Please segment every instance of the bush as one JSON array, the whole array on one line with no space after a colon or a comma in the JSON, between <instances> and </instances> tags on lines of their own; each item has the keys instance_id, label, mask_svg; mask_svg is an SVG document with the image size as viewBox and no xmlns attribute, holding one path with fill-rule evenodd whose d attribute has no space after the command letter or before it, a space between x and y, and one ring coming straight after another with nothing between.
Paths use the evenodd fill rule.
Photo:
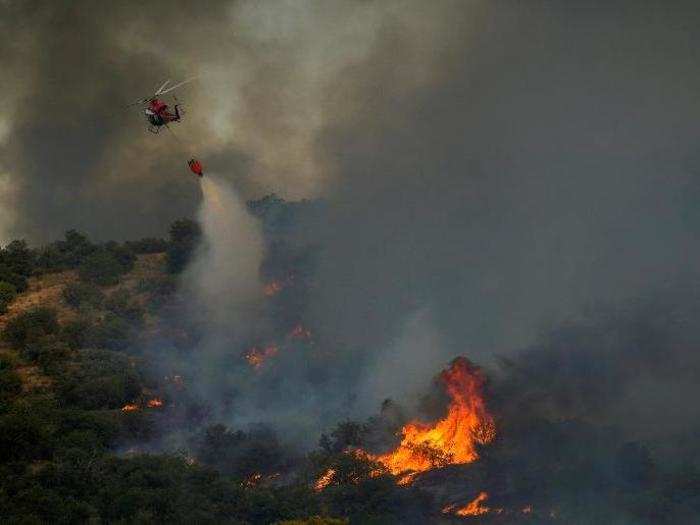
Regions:
<instances>
[{"instance_id":1,"label":"bush","mask_svg":"<svg viewBox=\"0 0 700 525\"><path fill-rule=\"evenodd\" d=\"M136 241L128 241L124 244L135 253L138 254L149 254L165 252L168 248L168 243L166 240L159 238L144 238Z\"/></svg>"},{"instance_id":2,"label":"bush","mask_svg":"<svg viewBox=\"0 0 700 525\"><path fill-rule=\"evenodd\" d=\"M62 294L65 302L70 306L74 308L97 308L101 306L105 298L104 294L95 284L80 282L76 282L67 285Z\"/></svg>"},{"instance_id":3,"label":"bush","mask_svg":"<svg viewBox=\"0 0 700 525\"><path fill-rule=\"evenodd\" d=\"M97 246L90 242L88 238L83 234L74 230L69 230L65 235L65 239L61 241L57 241L48 245L42 250L37 259L37 264L39 268L48 271L58 271L73 268L77 268L86 258L97 250Z\"/></svg>"},{"instance_id":4,"label":"bush","mask_svg":"<svg viewBox=\"0 0 700 525\"><path fill-rule=\"evenodd\" d=\"M13 271L10 267L0 262L0 281L8 283L15 287L16 292L22 292L27 290L28 286L28 281L26 277Z\"/></svg>"},{"instance_id":5,"label":"bush","mask_svg":"<svg viewBox=\"0 0 700 525\"><path fill-rule=\"evenodd\" d=\"M120 353L103 350L81 350L74 358L67 362L56 374L57 387L61 397L68 405L88 410L99 409L116 409L133 400L141 394L141 378L139 374L130 364L128 357Z\"/></svg>"},{"instance_id":6,"label":"bush","mask_svg":"<svg viewBox=\"0 0 700 525\"><path fill-rule=\"evenodd\" d=\"M81 410L69 409L61 412L61 417L57 424L57 432L60 437L60 446L66 448L79 448L83 450L104 449L110 446L119 433L119 426L112 414L101 412L86 412Z\"/></svg>"},{"instance_id":7,"label":"bush","mask_svg":"<svg viewBox=\"0 0 700 525\"><path fill-rule=\"evenodd\" d=\"M167 270L171 273L179 273L186 267L199 243L201 238L201 229L198 223L188 219L181 219L172 224L170 230L170 244L167 253Z\"/></svg>"},{"instance_id":8,"label":"bush","mask_svg":"<svg viewBox=\"0 0 700 525\"><path fill-rule=\"evenodd\" d=\"M125 319L110 312L105 315L103 319L92 324L88 324L86 332L84 333L81 346L104 348L117 351L124 350L128 347L131 341L133 332L131 324Z\"/></svg>"},{"instance_id":9,"label":"bush","mask_svg":"<svg viewBox=\"0 0 700 525\"><path fill-rule=\"evenodd\" d=\"M107 300L105 304L105 308L120 318L136 323L142 322L144 311L136 302L131 300L131 295L129 291L124 289L121 289L114 292Z\"/></svg>"},{"instance_id":10,"label":"bush","mask_svg":"<svg viewBox=\"0 0 700 525\"><path fill-rule=\"evenodd\" d=\"M0 403L3 403L12 397L20 393L22 389L22 381L18 374L9 368L2 368L0 371Z\"/></svg>"},{"instance_id":11,"label":"bush","mask_svg":"<svg viewBox=\"0 0 700 525\"><path fill-rule=\"evenodd\" d=\"M35 264L35 254L28 247L26 241L22 240L16 240L8 244L4 249L0 250L0 262L7 267L14 273L26 277L30 276L33 272Z\"/></svg>"},{"instance_id":12,"label":"bush","mask_svg":"<svg viewBox=\"0 0 700 525\"><path fill-rule=\"evenodd\" d=\"M16 297L17 293L16 287L12 284L4 281L0 281L0 314L7 312L7 307L12 301Z\"/></svg>"},{"instance_id":13,"label":"bush","mask_svg":"<svg viewBox=\"0 0 700 525\"><path fill-rule=\"evenodd\" d=\"M46 336L39 339L27 342L22 351L22 358L30 362L39 363L45 370L49 370L57 362L64 359L70 355L70 348L67 343L58 339L54 336Z\"/></svg>"},{"instance_id":14,"label":"bush","mask_svg":"<svg viewBox=\"0 0 700 525\"><path fill-rule=\"evenodd\" d=\"M103 248L108 252L114 256L114 258L118 261L122 268L122 273L127 273L133 269L136 260L136 256L132 249L126 245L121 245L112 241L105 244Z\"/></svg>"},{"instance_id":15,"label":"bush","mask_svg":"<svg viewBox=\"0 0 700 525\"><path fill-rule=\"evenodd\" d=\"M24 348L28 343L36 341L48 335L54 334L58 331L59 327L55 310L44 307L39 307L27 311L11 319L7 324L3 332L3 339L15 348L20 349Z\"/></svg>"},{"instance_id":16,"label":"bush","mask_svg":"<svg viewBox=\"0 0 700 525\"><path fill-rule=\"evenodd\" d=\"M120 260L113 252L106 249L100 249L87 257L79 267L79 276L81 280L91 283L105 286L117 284L120 276L128 270Z\"/></svg>"},{"instance_id":17,"label":"bush","mask_svg":"<svg viewBox=\"0 0 700 525\"><path fill-rule=\"evenodd\" d=\"M23 399L14 403L9 410L0 417L0 464L11 461L34 460L49 457L51 450L52 437L55 430L54 423L54 407L50 401L43 399Z\"/></svg>"},{"instance_id":18,"label":"bush","mask_svg":"<svg viewBox=\"0 0 700 525\"><path fill-rule=\"evenodd\" d=\"M276 436L273 431L264 427L253 428L248 432L228 430L225 426L220 424L208 427L199 438L195 440L196 453L202 464L215 468L223 474L230 476L238 480L244 480L255 474L270 474L281 470L284 454Z\"/></svg>"},{"instance_id":19,"label":"bush","mask_svg":"<svg viewBox=\"0 0 700 525\"><path fill-rule=\"evenodd\" d=\"M107 312L101 319L85 316L79 318L64 325L61 331L61 338L71 349L90 348L102 348L117 351L125 350L130 344L133 332L131 323L125 319L111 312Z\"/></svg>"},{"instance_id":20,"label":"bush","mask_svg":"<svg viewBox=\"0 0 700 525\"><path fill-rule=\"evenodd\" d=\"M61 339L73 350L85 347L86 334L94 322L84 316L79 318L68 322L62 326L60 334Z\"/></svg>"}]
</instances>

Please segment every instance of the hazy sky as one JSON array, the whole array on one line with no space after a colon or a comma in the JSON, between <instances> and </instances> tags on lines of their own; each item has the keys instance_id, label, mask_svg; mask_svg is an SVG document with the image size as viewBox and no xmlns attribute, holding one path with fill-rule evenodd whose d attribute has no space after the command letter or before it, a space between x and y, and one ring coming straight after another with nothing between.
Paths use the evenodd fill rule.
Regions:
<instances>
[{"instance_id":1,"label":"hazy sky","mask_svg":"<svg viewBox=\"0 0 700 525\"><path fill-rule=\"evenodd\" d=\"M357 348L384 347L397 338L407 322L415 332L423 321L443 335L446 356L461 350L477 355L527 343L540 331L590 304L630 299L642 290L695 275L700 227L700 6L696 2L336 1L92 2L40 2L0 1L0 179L1 231L5 240L17 235L41 242L76 227L100 239L162 235L173 218L195 214L202 195L195 179L188 174L186 160L195 153L209 170L225 175L247 199L273 191L287 198L324 197L332 205L329 220L307 226L309 238L326 245L317 288L312 297L312 317L326 335ZM185 148L166 135L149 135L137 110L125 112L123 105L154 90L165 78L179 79L201 76L177 94L188 112L183 123L173 126Z\"/></svg>"}]
</instances>

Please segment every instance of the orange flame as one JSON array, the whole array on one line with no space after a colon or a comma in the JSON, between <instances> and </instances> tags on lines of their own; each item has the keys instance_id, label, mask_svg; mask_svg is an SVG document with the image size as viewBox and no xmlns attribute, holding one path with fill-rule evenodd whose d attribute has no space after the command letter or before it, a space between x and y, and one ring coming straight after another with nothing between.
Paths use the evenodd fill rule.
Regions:
<instances>
[{"instance_id":1,"label":"orange flame","mask_svg":"<svg viewBox=\"0 0 700 525\"><path fill-rule=\"evenodd\" d=\"M482 393L485 378L479 369L462 356L453 361L450 367L441 373L440 377L451 399L446 417L433 424L427 424L417 421L410 422L403 427L402 432L403 439L397 449L387 454L376 456L367 455L372 459L381 463L394 475L405 474L398 482L402 484L411 483L416 474L437 467L453 464L463 464L475 461L479 457L476 448L477 444L487 444L495 439L495 426L493 418L486 409Z\"/></svg>"},{"instance_id":2,"label":"orange flame","mask_svg":"<svg viewBox=\"0 0 700 525\"><path fill-rule=\"evenodd\" d=\"M336 473L336 469L328 469L316 482L314 485L314 490L319 492L325 489L332 481Z\"/></svg>"},{"instance_id":3,"label":"orange flame","mask_svg":"<svg viewBox=\"0 0 700 525\"><path fill-rule=\"evenodd\" d=\"M487 506L483 506L482 503L488 498L488 494L485 492L480 492L476 498L465 506L458 508L453 504L442 509L443 514L454 514L458 516L476 516L488 513L491 509Z\"/></svg>"},{"instance_id":4,"label":"orange flame","mask_svg":"<svg viewBox=\"0 0 700 525\"><path fill-rule=\"evenodd\" d=\"M135 404L125 404L121 409L122 412L128 412L137 411L139 408L139 406Z\"/></svg>"},{"instance_id":5,"label":"orange flame","mask_svg":"<svg viewBox=\"0 0 700 525\"><path fill-rule=\"evenodd\" d=\"M162 407L164 403L161 399L157 398L154 398L147 401L147 407L152 408L158 408Z\"/></svg>"},{"instance_id":6,"label":"orange flame","mask_svg":"<svg viewBox=\"0 0 700 525\"><path fill-rule=\"evenodd\" d=\"M247 361L255 370L259 370L263 365L267 359L277 354L278 350L278 347L274 345L270 345L264 348L252 347L244 356Z\"/></svg>"}]
</instances>

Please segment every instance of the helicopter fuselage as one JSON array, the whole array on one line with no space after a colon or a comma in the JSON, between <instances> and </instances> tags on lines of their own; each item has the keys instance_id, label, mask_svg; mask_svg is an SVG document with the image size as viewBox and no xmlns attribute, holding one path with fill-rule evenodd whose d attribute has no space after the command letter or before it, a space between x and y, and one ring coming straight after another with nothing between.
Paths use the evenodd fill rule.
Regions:
<instances>
[{"instance_id":1,"label":"helicopter fuselage","mask_svg":"<svg viewBox=\"0 0 700 525\"><path fill-rule=\"evenodd\" d=\"M148 103L148 104L144 110L144 113L150 125L157 127L165 125L171 122L176 122L180 120L180 115L177 103L174 107L174 113L170 111L167 104L158 98L153 98Z\"/></svg>"}]
</instances>

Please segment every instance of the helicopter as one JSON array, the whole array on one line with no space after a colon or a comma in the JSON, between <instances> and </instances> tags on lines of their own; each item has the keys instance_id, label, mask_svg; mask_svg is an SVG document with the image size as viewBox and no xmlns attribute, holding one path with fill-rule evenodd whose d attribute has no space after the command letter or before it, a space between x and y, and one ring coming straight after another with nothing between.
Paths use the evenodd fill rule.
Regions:
<instances>
[{"instance_id":1,"label":"helicopter","mask_svg":"<svg viewBox=\"0 0 700 525\"><path fill-rule=\"evenodd\" d=\"M180 110L180 104L176 103L173 107L174 111L170 111L169 106L160 97L165 94L170 92L177 88L194 80L196 78L191 78L169 87L170 80L166 80L155 92L152 96L145 97L130 104L127 107L138 105L143 105L144 115L149 125L148 130L155 134L159 133L162 127L172 123L181 121L182 115L183 114Z\"/></svg>"},{"instance_id":2,"label":"helicopter","mask_svg":"<svg viewBox=\"0 0 700 525\"><path fill-rule=\"evenodd\" d=\"M152 96L145 97L130 104L126 107L131 107L137 105L143 106L144 115L148 123L148 131L157 135L163 127L169 130L176 141L181 142L170 128L169 124L180 122L184 113L180 108L181 105L177 102L177 98L173 97L175 101L172 112L167 105L160 97L165 94L170 92L179 87L196 79L196 76L171 86L169 86L171 80L166 80L155 92ZM188 166L193 173L199 177L203 177L203 171L202 164L195 158L191 158L188 162Z\"/></svg>"}]
</instances>

